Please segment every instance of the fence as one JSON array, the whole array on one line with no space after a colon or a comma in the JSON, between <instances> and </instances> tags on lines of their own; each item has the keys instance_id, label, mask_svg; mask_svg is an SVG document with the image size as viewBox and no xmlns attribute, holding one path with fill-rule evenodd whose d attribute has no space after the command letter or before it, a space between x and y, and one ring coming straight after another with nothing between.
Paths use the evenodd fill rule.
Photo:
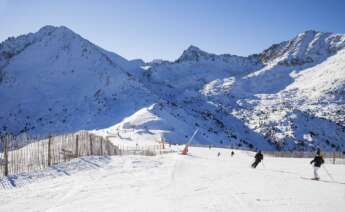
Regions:
<instances>
[{"instance_id":1,"label":"fence","mask_svg":"<svg viewBox=\"0 0 345 212\"><path fill-rule=\"evenodd\" d=\"M315 152L311 152L293 151L265 151L267 152L263 152L263 154L274 157L284 157L303 158L311 158L315 156ZM345 154L342 152L322 152L322 154L324 158L326 163L339 164L345 164Z\"/></svg>"},{"instance_id":2,"label":"fence","mask_svg":"<svg viewBox=\"0 0 345 212\"><path fill-rule=\"evenodd\" d=\"M175 152L173 149L169 148L162 147L161 143L156 145L150 145L140 146L138 145L133 147L133 146L118 145L119 150L118 153L120 155L137 155L154 156L158 154L163 154Z\"/></svg>"},{"instance_id":3,"label":"fence","mask_svg":"<svg viewBox=\"0 0 345 212\"><path fill-rule=\"evenodd\" d=\"M254 150L250 148L245 146L240 146L240 147L236 145L220 144L215 144L217 145L211 144L204 144L192 143L191 146L194 147L212 148L217 148L230 149L239 150L248 151L252 151ZM184 144L179 144L182 145L186 145Z\"/></svg>"},{"instance_id":4,"label":"fence","mask_svg":"<svg viewBox=\"0 0 345 212\"><path fill-rule=\"evenodd\" d=\"M109 139L84 131L73 134L67 134L54 136L50 136L46 138L34 137L30 137L25 135L17 136L13 136L9 135L0 137L0 176L15 175L24 172L30 172L43 169L62 162L66 162L78 157L93 155L138 155L151 156L173 152L173 150L169 148L165 148L160 144L155 145L137 146L133 147L121 145L117 146L111 143Z\"/></svg>"},{"instance_id":5,"label":"fence","mask_svg":"<svg viewBox=\"0 0 345 212\"><path fill-rule=\"evenodd\" d=\"M269 156L273 157L300 158L312 158L315 156L315 152L299 151L263 151L263 154ZM326 163L339 164L345 164L345 156L344 152L322 152L322 154ZM243 150L246 151L253 152L253 149L242 147L227 145L220 145L212 146L214 145L196 144L192 144L192 146L197 147L205 147L203 148L213 147L229 149Z\"/></svg>"},{"instance_id":6,"label":"fence","mask_svg":"<svg viewBox=\"0 0 345 212\"><path fill-rule=\"evenodd\" d=\"M46 168L52 165L67 161L81 156L96 155L113 155L120 154L120 150L108 140L87 132L78 132L80 133L54 136L50 136L47 138L33 138L26 136L19 136L17 137L8 135L2 137L0 142L2 151L0 153L0 176L14 175L23 172L29 172Z\"/></svg>"}]
</instances>

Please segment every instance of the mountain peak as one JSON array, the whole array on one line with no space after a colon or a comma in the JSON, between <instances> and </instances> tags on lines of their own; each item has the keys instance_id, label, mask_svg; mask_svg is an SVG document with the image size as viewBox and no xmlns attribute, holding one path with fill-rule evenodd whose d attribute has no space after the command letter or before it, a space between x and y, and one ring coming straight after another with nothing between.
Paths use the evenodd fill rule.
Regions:
<instances>
[{"instance_id":1,"label":"mountain peak","mask_svg":"<svg viewBox=\"0 0 345 212\"><path fill-rule=\"evenodd\" d=\"M199 47L192 45L191 45L184 51L201 51Z\"/></svg>"},{"instance_id":2,"label":"mountain peak","mask_svg":"<svg viewBox=\"0 0 345 212\"><path fill-rule=\"evenodd\" d=\"M319 34L320 35L334 35L338 33L336 33L328 32L315 30L313 29L308 29L310 30L306 30L302 32L301 32L295 36L295 38L302 37L311 36L315 36Z\"/></svg>"},{"instance_id":3,"label":"mountain peak","mask_svg":"<svg viewBox=\"0 0 345 212\"><path fill-rule=\"evenodd\" d=\"M45 34L43 35L54 33L52 32L58 31L64 33L70 33L77 34L72 31L72 30L65 26L57 26L48 25L44 26L38 30L38 34Z\"/></svg>"},{"instance_id":4,"label":"mountain peak","mask_svg":"<svg viewBox=\"0 0 345 212\"><path fill-rule=\"evenodd\" d=\"M58 27L51 25L47 25L42 27L39 29L39 32L50 32L55 31Z\"/></svg>"},{"instance_id":5,"label":"mountain peak","mask_svg":"<svg viewBox=\"0 0 345 212\"><path fill-rule=\"evenodd\" d=\"M304 31L298 34L300 35L304 34L303 35L311 34L324 33L322 32L311 29Z\"/></svg>"},{"instance_id":6,"label":"mountain peak","mask_svg":"<svg viewBox=\"0 0 345 212\"><path fill-rule=\"evenodd\" d=\"M15 37L10 37L4 41L0 43L0 67L1 67L8 63L9 59L16 55L20 54L24 50L32 45L45 39L50 40L61 40L60 44L63 43L69 42L73 39L78 37L80 38L82 37L68 28L64 26L56 26L48 25L41 28L35 33L30 33L22 35ZM44 44L48 45L49 41Z\"/></svg>"},{"instance_id":7,"label":"mountain peak","mask_svg":"<svg viewBox=\"0 0 345 212\"><path fill-rule=\"evenodd\" d=\"M197 62L202 59L206 59L213 55L211 54L210 54L193 45L190 45L187 49L183 51L182 55L174 62L178 62L189 61Z\"/></svg>"}]
</instances>

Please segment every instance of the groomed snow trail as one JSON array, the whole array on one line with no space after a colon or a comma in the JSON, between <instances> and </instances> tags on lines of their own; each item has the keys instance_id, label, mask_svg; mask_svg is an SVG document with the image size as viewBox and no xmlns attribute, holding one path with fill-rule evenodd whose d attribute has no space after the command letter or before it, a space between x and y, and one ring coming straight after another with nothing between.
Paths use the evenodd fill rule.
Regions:
<instances>
[{"instance_id":1,"label":"groomed snow trail","mask_svg":"<svg viewBox=\"0 0 345 212\"><path fill-rule=\"evenodd\" d=\"M345 184L340 183L345 181L345 172L344 165L327 165L328 169L337 182L331 182L324 170L320 169L320 174L324 182L302 179L312 177L312 169L309 163L309 159L290 159L264 157L264 167L261 163L256 170L249 167L252 160L252 153L237 151L234 157L230 157L230 150L219 149L196 148L192 147L188 156L183 156L176 153L153 157L135 156L109 157L111 158L87 157L73 161L68 165L63 165L57 168L52 168L31 176L18 176L15 180L18 186L10 188L3 178L0 182L0 212L15 211L138 211L158 212L189 211L197 212L204 211L216 212L222 211L343 211L345 204ZM222 156L217 157L218 150Z\"/></svg>"}]
</instances>

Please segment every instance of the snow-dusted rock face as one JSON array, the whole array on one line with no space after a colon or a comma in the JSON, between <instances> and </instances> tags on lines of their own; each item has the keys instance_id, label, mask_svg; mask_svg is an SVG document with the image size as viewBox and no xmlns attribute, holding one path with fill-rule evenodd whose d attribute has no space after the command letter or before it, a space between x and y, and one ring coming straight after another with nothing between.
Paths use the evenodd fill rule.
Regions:
<instances>
[{"instance_id":1,"label":"snow-dusted rock face","mask_svg":"<svg viewBox=\"0 0 345 212\"><path fill-rule=\"evenodd\" d=\"M265 63L278 62L283 65L291 66L296 65L302 65L308 63L314 63L320 62L330 56L334 54L339 50L345 47L345 36L340 34L318 32L311 30L299 34L294 38L288 41L277 44L272 45L270 48L266 49L263 53L259 54L259 58Z\"/></svg>"},{"instance_id":2,"label":"snow-dusted rock face","mask_svg":"<svg viewBox=\"0 0 345 212\"><path fill-rule=\"evenodd\" d=\"M178 64L189 63L215 63L224 65L225 67L228 66L230 70L231 69L239 68L246 69L253 69L253 67L260 67L263 65L262 64L259 57L255 55L254 55L247 57L235 56L237 55L223 54L219 55L208 53L199 49L198 47L191 45L185 50L182 54L174 63L180 63Z\"/></svg>"},{"instance_id":3,"label":"snow-dusted rock face","mask_svg":"<svg viewBox=\"0 0 345 212\"><path fill-rule=\"evenodd\" d=\"M330 150L345 150L345 89L345 35L307 31L290 40L274 45L261 53L245 57L226 54L218 55L205 52L194 46L188 47L175 62L156 60L146 64L141 60L129 61L116 54L106 51L84 39L66 27L46 26L37 32L9 39L0 44L0 122L1 132L22 133L55 133L85 129L93 130L104 135L130 129L135 139L144 138L165 139L172 143L184 143L197 127L200 131L194 141L198 143L265 149L292 149L311 150L318 147Z\"/></svg>"},{"instance_id":4,"label":"snow-dusted rock face","mask_svg":"<svg viewBox=\"0 0 345 212\"><path fill-rule=\"evenodd\" d=\"M198 48L198 47L191 45L186 49L183 53L175 62L176 63L191 62L201 62L203 61L219 63L219 62L224 63L238 63L244 65L248 64L249 63L255 64L260 62L258 58L254 56L250 57L242 57L234 55L227 54L217 55L205 52Z\"/></svg>"}]
</instances>

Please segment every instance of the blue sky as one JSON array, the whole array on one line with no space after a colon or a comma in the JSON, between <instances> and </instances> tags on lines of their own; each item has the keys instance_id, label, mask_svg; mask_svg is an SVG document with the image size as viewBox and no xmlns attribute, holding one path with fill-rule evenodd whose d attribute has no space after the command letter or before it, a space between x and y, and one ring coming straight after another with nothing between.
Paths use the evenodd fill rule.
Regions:
<instances>
[{"instance_id":1,"label":"blue sky","mask_svg":"<svg viewBox=\"0 0 345 212\"><path fill-rule=\"evenodd\" d=\"M115 52L128 59L141 58L147 61L158 58L174 60L191 44L195 45L206 51L214 53L227 53L241 55L246 55L259 52L273 44L290 38L303 31L311 29L341 33L345 33L345 0L339 0L204 0L124 0L120 1L102 0L61 0L57 1L29 0L0 0L0 42L9 37L36 31L41 27L45 25L67 26L90 41L108 50Z\"/></svg>"}]
</instances>

